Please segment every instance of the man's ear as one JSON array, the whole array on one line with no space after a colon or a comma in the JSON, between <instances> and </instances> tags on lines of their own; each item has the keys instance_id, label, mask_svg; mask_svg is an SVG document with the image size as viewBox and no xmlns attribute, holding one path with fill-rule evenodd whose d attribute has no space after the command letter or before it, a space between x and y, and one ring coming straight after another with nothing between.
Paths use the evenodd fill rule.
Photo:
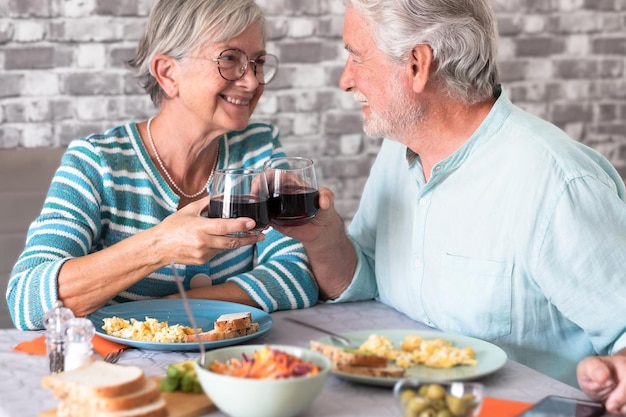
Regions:
<instances>
[{"instance_id":1,"label":"man's ear","mask_svg":"<svg viewBox=\"0 0 626 417\"><path fill-rule=\"evenodd\" d=\"M429 80L433 58L432 50L428 44L418 44L412 51L408 62L410 75L412 82L413 91L416 93L421 93L425 88Z\"/></svg>"},{"instance_id":2,"label":"man's ear","mask_svg":"<svg viewBox=\"0 0 626 417\"><path fill-rule=\"evenodd\" d=\"M168 98L171 98L176 96L178 92L177 71L179 67L176 61L170 57L162 54L158 54L152 59L151 66L152 72L156 80L159 84Z\"/></svg>"}]
</instances>

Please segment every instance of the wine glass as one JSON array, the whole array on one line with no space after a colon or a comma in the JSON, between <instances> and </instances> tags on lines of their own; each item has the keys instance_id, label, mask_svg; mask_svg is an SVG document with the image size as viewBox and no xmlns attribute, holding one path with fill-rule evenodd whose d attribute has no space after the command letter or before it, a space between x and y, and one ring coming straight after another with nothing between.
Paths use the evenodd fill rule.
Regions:
<instances>
[{"instance_id":1,"label":"wine glass","mask_svg":"<svg viewBox=\"0 0 626 417\"><path fill-rule=\"evenodd\" d=\"M208 218L232 218L245 217L252 218L256 223L255 228L251 230L235 232L227 235L235 236L257 235L269 225L270 220L268 210L268 189L266 179L262 171L242 168L216 170L208 189L210 200L208 214Z\"/></svg>"},{"instance_id":2,"label":"wine glass","mask_svg":"<svg viewBox=\"0 0 626 417\"><path fill-rule=\"evenodd\" d=\"M298 226L310 222L315 216L318 210L318 188L314 164L311 159L302 157L281 157L268 160L264 164L264 172L267 179L269 191L269 213L271 221L280 226Z\"/></svg>"}]
</instances>

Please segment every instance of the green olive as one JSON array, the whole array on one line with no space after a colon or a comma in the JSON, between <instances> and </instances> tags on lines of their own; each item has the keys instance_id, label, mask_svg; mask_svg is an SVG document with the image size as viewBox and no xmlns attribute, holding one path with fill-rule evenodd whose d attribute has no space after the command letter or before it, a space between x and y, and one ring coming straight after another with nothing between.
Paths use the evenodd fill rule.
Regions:
<instances>
[{"instance_id":1,"label":"green olive","mask_svg":"<svg viewBox=\"0 0 626 417\"><path fill-rule=\"evenodd\" d=\"M446 403L448 408L453 415L457 417L461 417L466 415L467 411L467 404L463 398L461 398L450 395L446 397Z\"/></svg>"},{"instance_id":2,"label":"green olive","mask_svg":"<svg viewBox=\"0 0 626 417\"><path fill-rule=\"evenodd\" d=\"M428 408L429 404L429 402L425 399L421 397L414 397L409 400L406 404L406 408L415 414L419 413Z\"/></svg>"},{"instance_id":3,"label":"green olive","mask_svg":"<svg viewBox=\"0 0 626 417\"><path fill-rule=\"evenodd\" d=\"M419 413L418 417L436 417L438 412L431 408L429 408Z\"/></svg>"},{"instance_id":4,"label":"green olive","mask_svg":"<svg viewBox=\"0 0 626 417\"><path fill-rule=\"evenodd\" d=\"M440 410L436 415L436 417L455 417L451 412L451 411L447 409L442 409L444 410Z\"/></svg>"},{"instance_id":5,"label":"green olive","mask_svg":"<svg viewBox=\"0 0 626 417\"><path fill-rule=\"evenodd\" d=\"M426 396L427 398L437 400L441 400L445 399L446 393L446 391L444 387L438 384L431 384L427 386Z\"/></svg>"},{"instance_id":6,"label":"green olive","mask_svg":"<svg viewBox=\"0 0 626 417\"><path fill-rule=\"evenodd\" d=\"M416 395L415 391L408 389L410 390L403 390L400 395L400 400L402 404L407 404L411 399L415 398Z\"/></svg>"}]
</instances>

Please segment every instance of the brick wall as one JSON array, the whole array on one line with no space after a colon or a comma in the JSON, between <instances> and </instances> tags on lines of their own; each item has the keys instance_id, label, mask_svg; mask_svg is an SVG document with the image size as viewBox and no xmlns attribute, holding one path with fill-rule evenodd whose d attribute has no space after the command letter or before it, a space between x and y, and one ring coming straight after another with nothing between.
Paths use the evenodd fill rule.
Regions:
<instances>
[{"instance_id":1,"label":"brick wall","mask_svg":"<svg viewBox=\"0 0 626 417\"><path fill-rule=\"evenodd\" d=\"M124 66L124 61L132 56L147 15L156 0L0 0L0 148L65 146L73 137L101 130L126 121L145 119L155 112L151 103ZM626 143L626 0L495 0L501 37L500 55L503 83L513 101L531 112L556 123L576 139L594 147L606 155L626 177L625 147ZM254 118L274 122L281 128L283 142L289 153L309 155L318 162L320 182L336 191L338 210L348 220L356 209L359 194L380 141L362 134L359 110L350 97L336 88L345 57L341 39L343 0L258 0L269 17L271 38L268 49L280 57L282 66L279 78L268 87Z\"/></svg>"}]
</instances>

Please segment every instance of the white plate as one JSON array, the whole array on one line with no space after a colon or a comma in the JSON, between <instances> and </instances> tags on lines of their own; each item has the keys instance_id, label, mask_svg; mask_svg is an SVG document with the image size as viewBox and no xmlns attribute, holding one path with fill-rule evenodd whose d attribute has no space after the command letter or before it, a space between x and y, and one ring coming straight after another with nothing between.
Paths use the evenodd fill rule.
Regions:
<instances>
[{"instance_id":1,"label":"white plate","mask_svg":"<svg viewBox=\"0 0 626 417\"><path fill-rule=\"evenodd\" d=\"M341 334L348 338L356 345L362 344L370 335L374 334L387 337L393 343L395 347L399 347L401 343L407 335L417 335L425 339L440 338L452 342L454 347L464 348L468 347L474 349L478 364L474 366L458 366L450 368L435 368L419 365L408 368L402 378L366 376L337 371L332 371L334 375L347 380L364 384L391 387L399 380L405 378L424 379L436 381L460 381L477 379L495 372L504 366L508 359L506 353L499 347L491 343L471 337L455 334L436 331L404 330L369 330L344 333ZM343 346L333 342L328 336L317 340L328 345Z\"/></svg>"},{"instance_id":2,"label":"white plate","mask_svg":"<svg viewBox=\"0 0 626 417\"><path fill-rule=\"evenodd\" d=\"M160 299L129 302L104 307L88 316L93 323L97 334L103 338L130 346L144 349L170 351L200 351L198 342L180 343L165 343L140 341L117 337L109 335L102 329L104 323L103 319L115 316L128 320L133 318L139 321L144 321L146 316L161 321L166 321L171 325L179 324L185 326L191 326L181 299ZM246 305L222 301L189 299L189 303L197 325L205 331L213 329L215 320L223 314L251 311L252 321L259 323L259 330L252 334L235 338L203 343L204 348L209 349L238 344L255 338L267 332L273 326L273 320L270 315L263 311Z\"/></svg>"}]
</instances>

